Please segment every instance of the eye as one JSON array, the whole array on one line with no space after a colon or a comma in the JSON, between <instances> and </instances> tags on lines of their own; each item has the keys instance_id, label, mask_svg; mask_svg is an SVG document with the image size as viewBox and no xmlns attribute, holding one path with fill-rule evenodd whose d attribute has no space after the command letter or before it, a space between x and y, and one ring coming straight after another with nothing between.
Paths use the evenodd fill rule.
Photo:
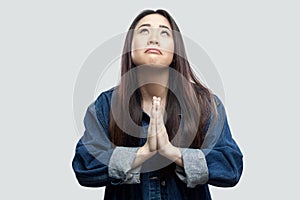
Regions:
<instances>
[{"instance_id":1,"label":"eye","mask_svg":"<svg viewBox=\"0 0 300 200\"><path fill-rule=\"evenodd\" d=\"M166 36L170 36L170 33L168 31L164 30L162 31L161 32L161 36L166 37Z\"/></svg>"},{"instance_id":2,"label":"eye","mask_svg":"<svg viewBox=\"0 0 300 200\"><path fill-rule=\"evenodd\" d=\"M141 28L143 29L139 30L139 33L144 34L148 34L149 32L149 30L145 28Z\"/></svg>"}]
</instances>

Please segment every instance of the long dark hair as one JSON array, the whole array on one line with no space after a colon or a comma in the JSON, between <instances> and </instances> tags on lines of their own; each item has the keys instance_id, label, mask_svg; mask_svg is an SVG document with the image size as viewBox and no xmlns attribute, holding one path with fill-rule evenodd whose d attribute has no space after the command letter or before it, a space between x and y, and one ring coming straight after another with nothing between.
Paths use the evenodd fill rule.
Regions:
<instances>
[{"instance_id":1,"label":"long dark hair","mask_svg":"<svg viewBox=\"0 0 300 200\"><path fill-rule=\"evenodd\" d=\"M170 139L174 145L183 147L200 148L203 142L206 130L206 126L211 113L215 111L215 108L213 96L209 89L202 85L193 72L187 59L182 36L178 27L174 20L167 11L159 9L160 10L145 10L138 15L133 21L126 36L123 51L121 65L121 77L129 71L136 67L131 58L133 31L140 19L150 14L159 14L165 17L169 22L172 29L177 34L173 34L174 44L174 53L172 62L169 67L173 69L182 77L176 75L169 79L169 85L173 84L176 89L176 96L173 91L169 90L167 94L166 110L167 116L165 121L165 125ZM118 146L139 146L140 139L138 135L129 134L124 132L124 128L120 128L117 124L115 118L121 119L121 127L126 126L125 113L129 111L131 119L138 125L137 127L142 125L142 119L143 115L141 107L142 97L139 89L135 90L130 97L128 91L128 85L137 84L135 76L128 79L121 79L120 84L115 88L116 100L118 107L118 116L113 115L111 111L110 116L110 122L109 129L111 142ZM183 79L188 80L188 84L183 84ZM135 130L136 133L141 132L140 128ZM173 80L176 76L176 81ZM183 125L180 121L183 120ZM185 109L185 113L182 112ZM178 130L180 134L177 134ZM130 99L128 104L128 99Z\"/></svg>"}]
</instances>

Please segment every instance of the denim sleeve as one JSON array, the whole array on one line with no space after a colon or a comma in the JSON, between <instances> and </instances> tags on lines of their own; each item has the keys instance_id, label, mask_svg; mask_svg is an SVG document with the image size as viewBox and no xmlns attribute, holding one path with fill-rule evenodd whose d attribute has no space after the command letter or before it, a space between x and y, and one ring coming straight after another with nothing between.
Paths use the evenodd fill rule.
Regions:
<instances>
[{"instance_id":1,"label":"denim sleeve","mask_svg":"<svg viewBox=\"0 0 300 200\"><path fill-rule=\"evenodd\" d=\"M100 95L96 102L90 105L87 110L84 119L85 132L77 144L75 154L72 163L73 170L80 185L90 187L98 187L110 185L116 185L124 183L131 183L139 177L138 169L130 170L130 163L134 159L132 155L131 158L123 168L119 168L118 163L113 162L115 157L124 149L114 147L109 138L108 131L108 125L109 103L107 99L104 95ZM116 173L118 174L109 173L109 166L113 169L124 170L122 176L120 176L121 172ZM135 173L138 175L130 177ZM98 108L98 113L96 110L96 105ZM136 151L136 149L132 149L131 151ZM126 175L129 173L130 176Z\"/></svg>"},{"instance_id":2,"label":"denim sleeve","mask_svg":"<svg viewBox=\"0 0 300 200\"><path fill-rule=\"evenodd\" d=\"M225 109L221 101L215 96L218 114L214 123L211 121L203 144L201 149L205 155L206 160L209 174L208 183L215 186L224 187L231 187L235 186L238 182L241 176L243 169L243 156L241 151L239 147L233 138L228 123L226 114Z\"/></svg>"},{"instance_id":3,"label":"denim sleeve","mask_svg":"<svg viewBox=\"0 0 300 200\"><path fill-rule=\"evenodd\" d=\"M241 176L243 168L243 156L237 144L232 137L228 123L224 107L221 101L220 101L216 95L215 98L218 114L212 117L209 124L206 136L201 149L191 149L189 148L185 149L181 148L182 157L184 168L177 166L175 172L179 179L186 183L188 187L194 187L199 184L203 184L208 183L212 185L223 187L230 187L237 184Z\"/></svg>"},{"instance_id":4,"label":"denim sleeve","mask_svg":"<svg viewBox=\"0 0 300 200\"><path fill-rule=\"evenodd\" d=\"M140 183L140 174L141 166L138 167L134 169L131 167L135 159L138 148L124 147L116 147L110 159L108 170L109 174L109 176L118 179L122 180L122 184L133 184Z\"/></svg>"},{"instance_id":5,"label":"denim sleeve","mask_svg":"<svg viewBox=\"0 0 300 200\"><path fill-rule=\"evenodd\" d=\"M177 165L176 168L175 172L179 179L183 181L183 182L187 184L187 187L193 188L197 186L195 185L201 184L205 184L208 180L208 170L204 153L199 149L194 149L186 148L188 149L180 148L181 153L184 166L184 168L181 167Z\"/></svg>"}]
</instances>

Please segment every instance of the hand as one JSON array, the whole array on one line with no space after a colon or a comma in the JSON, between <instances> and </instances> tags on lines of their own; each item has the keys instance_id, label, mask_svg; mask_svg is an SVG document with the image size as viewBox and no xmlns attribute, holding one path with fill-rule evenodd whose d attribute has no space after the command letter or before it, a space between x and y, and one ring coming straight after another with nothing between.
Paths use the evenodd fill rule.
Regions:
<instances>
[{"instance_id":1,"label":"hand","mask_svg":"<svg viewBox=\"0 0 300 200\"><path fill-rule=\"evenodd\" d=\"M150 121L148 129L147 140L146 144L143 146L147 146L148 147L150 152L155 152L158 150L157 137L157 121L158 111L158 107L160 104L160 98L158 98L154 96L152 100L152 106L150 116Z\"/></svg>"},{"instance_id":2,"label":"hand","mask_svg":"<svg viewBox=\"0 0 300 200\"><path fill-rule=\"evenodd\" d=\"M169 142L168 136L163 121L163 113L162 106L160 106L160 103L161 99L154 96L152 100L152 106L150 116L150 121L148 129L147 140L145 145L144 146L149 148L150 153L151 152L158 151L162 146L166 146L164 144Z\"/></svg>"},{"instance_id":3,"label":"hand","mask_svg":"<svg viewBox=\"0 0 300 200\"><path fill-rule=\"evenodd\" d=\"M150 122L148 130L147 140L145 144L142 148L143 149L153 155L157 152L161 154L163 156L171 160L176 162L177 165L183 166L180 149L174 146L173 146L169 140L168 134L166 128L164 124L163 115L164 117L164 109L162 105L161 107L161 98L159 97L155 97L154 95L152 102L152 107L150 115Z\"/></svg>"},{"instance_id":4,"label":"hand","mask_svg":"<svg viewBox=\"0 0 300 200\"><path fill-rule=\"evenodd\" d=\"M166 156L165 154L167 153L169 149L173 147L173 146L169 140L168 134L164 123L164 109L162 105L161 106L161 101L160 97L156 98L155 96L154 99L154 106L156 113L155 118L156 116L156 133L157 149L160 154L164 156Z\"/></svg>"},{"instance_id":5,"label":"hand","mask_svg":"<svg viewBox=\"0 0 300 200\"><path fill-rule=\"evenodd\" d=\"M180 159L181 155L179 149L175 147L170 143L166 128L165 127L163 118L164 110L160 103L161 99L154 96L152 102L152 106L150 116L150 123L148 129L147 140L145 144L138 150L136 159L133 164L133 168L137 167L146 160L150 158L158 152L163 156L171 160L176 162L178 165L182 166L182 160Z\"/></svg>"},{"instance_id":6,"label":"hand","mask_svg":"<svg viewBox=\"0 0 300 200\"><path fill-rule=\"evenodd\" d=\"M155 104L154 98L153 96L152 105L150 116L150 121L148 129L147 140L146 144L144 145L148 145L150 152L158 151L157 150L157 139L156 128L156 124L157 112L154 104Z\"/></svg>"}]
</instances>

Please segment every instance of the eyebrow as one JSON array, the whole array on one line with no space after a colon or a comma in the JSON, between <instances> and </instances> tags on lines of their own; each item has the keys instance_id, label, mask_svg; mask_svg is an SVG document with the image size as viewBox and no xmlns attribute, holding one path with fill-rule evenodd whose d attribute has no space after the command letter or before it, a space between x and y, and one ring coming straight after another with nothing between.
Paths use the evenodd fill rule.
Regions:
<instances>
[{"instance_id":1,"label":"eyebrow","mask_svg":"<svg viewBox=\"0 0 300 200\"><path fill-rule=\"evenodd\" d=\"M144 26L151 27L151 24L143 24L139 26L138 29ZM160 28L165 28L171 31L170 28L164 25L159 25Z\"/></svg>"}]
</instances>

